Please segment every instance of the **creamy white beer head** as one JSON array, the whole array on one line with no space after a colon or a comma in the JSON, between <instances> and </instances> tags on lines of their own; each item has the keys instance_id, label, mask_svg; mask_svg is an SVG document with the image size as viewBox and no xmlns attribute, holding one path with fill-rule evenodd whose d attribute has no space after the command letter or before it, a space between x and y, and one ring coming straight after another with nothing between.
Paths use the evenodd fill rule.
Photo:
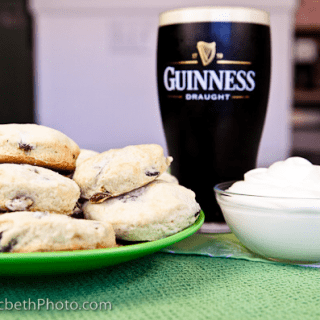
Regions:
<instances>
[{"instance_id":1,"label":"creamy white beer head","mask_svg":"<svg viewBox=\"0 0 320 320\"><path fill-rule=\"evenodd\" d=\"M172 10L167 11L160 14L160 18L159 25L162 26L176 24L198 22L242 22L259 24L266 25L270 26L270 19L269 14L265 11L253 8L237 7L191 7L189 8L184 8Z\"/></svg>"}]
</instances>

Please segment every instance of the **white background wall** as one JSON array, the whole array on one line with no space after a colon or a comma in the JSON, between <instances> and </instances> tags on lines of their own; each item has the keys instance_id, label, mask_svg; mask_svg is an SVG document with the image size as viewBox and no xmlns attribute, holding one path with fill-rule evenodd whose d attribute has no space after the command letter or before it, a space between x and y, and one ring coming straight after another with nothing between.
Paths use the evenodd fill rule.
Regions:
<instances>
[{"instance_id":1,"label":"white background wall","mask_svg":"<svg viewBox=\"0 0 320 320\"><path fill-rule=\"evenodd\" d=\"M156 51L158 20L159 13L165 10L179 7L213 5L234 5L249 6L267 10L271 15L272 51L272 77L269 106L258 158L258 166L265 166L287 157L291 147L291 132L290 121L293 81L291 51L296 1L283 1L269 0L267 4L263 1L244 0L227 2L203 0L195 1L186 0L182 1L167 0L156 2L152 0L131 1L127 0L31 0L29 4L35 18L35 26L36 106L37 122L60 130L75 140L81 148L103 151L132 144L149 143L157 143L166 148L165 140L159 110L156 80Z\"/></svg>"}]
</instances>

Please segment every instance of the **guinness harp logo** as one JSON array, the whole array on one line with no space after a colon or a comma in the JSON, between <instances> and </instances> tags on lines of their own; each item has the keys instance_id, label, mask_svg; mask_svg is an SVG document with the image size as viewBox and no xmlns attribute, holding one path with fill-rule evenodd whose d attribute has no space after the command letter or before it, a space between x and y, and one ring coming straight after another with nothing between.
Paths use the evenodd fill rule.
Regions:
<instances>
[{"instance_id":1,"label":"guinness harp logo","mask_svg":"<svg viewBox=\"0 0 320 320\"><path fill-rule=\"evenodd\" d=\"M206 66L210 64L213 60L215 56L216 52L216 42L208 43L203 41L199 41L197 44L197 49L199 53L203 66Z\"/></svg>"}]
</instances>

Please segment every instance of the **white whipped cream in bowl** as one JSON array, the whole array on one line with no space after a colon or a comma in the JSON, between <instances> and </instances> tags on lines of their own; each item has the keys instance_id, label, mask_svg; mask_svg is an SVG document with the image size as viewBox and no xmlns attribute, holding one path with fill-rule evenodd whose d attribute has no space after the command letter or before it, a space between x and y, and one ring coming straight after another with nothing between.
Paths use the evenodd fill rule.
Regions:
<instances>
[{"instance_id":1,"label":"white whipped cream in bowl","mask_svg":"<svg viewBox=\"0 0 320 320\"><path fill-rule=\"evenodd\" d=\"M297 263L320 262L320 166L314 165L307 160L299 157L292 157L284 161L280 161L273 164L268 168L262 168L254 169L246 173L243 181L221 183L214 187L216 197L228 226L240 241L250 250L266 258L281 261Z\"/></svg>"}]
</instances>

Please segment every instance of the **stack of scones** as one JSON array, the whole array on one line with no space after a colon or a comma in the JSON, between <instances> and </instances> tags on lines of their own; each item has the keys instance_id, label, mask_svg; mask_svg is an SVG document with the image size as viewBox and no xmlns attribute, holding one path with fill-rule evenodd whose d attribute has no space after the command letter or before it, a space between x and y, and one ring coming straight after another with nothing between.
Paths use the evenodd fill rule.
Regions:
<instances>
[{"instance_id":1,"label":"stack of scones","mask_svg":"<svg viewBox=\"0 0 320 320\"><path fill-rule=\"evenodd\" d=\"M78 250L116 247L116 239L131 241L150 241L160 239L179 232L194 223L200 211L200 205L196 202L194 192L180 185L176 179L166 172L173 159L164 155L161 146L154 144L136 145L118 149L113 149L100 153L89 150L83 150L71 139L57 130L36 124L0 124L0 252L36 252Z\"/></svg>"}]
</instances>

